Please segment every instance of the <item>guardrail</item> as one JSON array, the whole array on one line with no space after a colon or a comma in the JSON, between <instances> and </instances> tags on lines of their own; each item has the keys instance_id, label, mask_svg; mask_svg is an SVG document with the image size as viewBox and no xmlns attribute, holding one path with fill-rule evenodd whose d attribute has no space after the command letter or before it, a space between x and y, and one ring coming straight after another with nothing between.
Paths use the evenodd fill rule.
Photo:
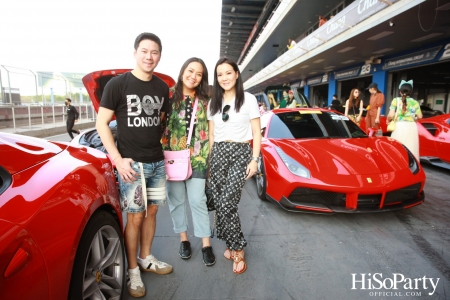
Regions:
<instances>
[{"instance_id":1,"label":"guardrail","mask_svg":"<svg viewBox=\"0 0 450 300\"><path fill-rule=\"evenodd\" d=\"M54 124L67 121L65 115L66 109L65 105L58 104L41 106L39 105L8 105L3 104L0 108L0 130L3 128L14 128L14 132L19 127L28 126L31 131L34 126L39 125ZM86 120L95 121L96 117L96 114L92 104L74 104L79 113L79 121Z\"/></svg>"}]
</instances>

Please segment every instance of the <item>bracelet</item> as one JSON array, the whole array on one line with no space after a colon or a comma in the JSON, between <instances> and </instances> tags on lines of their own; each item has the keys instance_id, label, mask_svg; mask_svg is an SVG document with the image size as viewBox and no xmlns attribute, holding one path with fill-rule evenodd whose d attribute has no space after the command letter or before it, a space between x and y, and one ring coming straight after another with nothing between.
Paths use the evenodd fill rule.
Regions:
<instances>
[{"instance_id":1,"label":"bracelet","mask_svg":"<svg viewBox=\"0 0 450 300\"><path fill-rule=\"evenodd\" d=\"M120 154L116 156L113 160L114 162L119 156L120 158Z\"/></svg>"}]
</instances>

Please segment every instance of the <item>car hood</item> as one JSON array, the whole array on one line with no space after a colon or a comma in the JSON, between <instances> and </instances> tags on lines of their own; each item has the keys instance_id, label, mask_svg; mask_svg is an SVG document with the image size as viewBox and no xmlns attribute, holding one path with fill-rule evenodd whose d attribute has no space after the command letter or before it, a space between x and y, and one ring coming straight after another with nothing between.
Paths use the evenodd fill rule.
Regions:
<instances>
[{"instance_id":1,"label":"car hood","mask_svg":"<svg viewBox=\"0 0 450 300\"><path fill-rule=\"evenodd\" d=\"M107 82L112 78L123 74L127 72L131 71L131 69L114 69L110 70L96 71L85 75L82 79L83 83L92 101L95 111L98 113L99 108L103 90ZM164 81L168 86L169 88L173 88L176 82L173 78L167 75L153 71L153 75L158 77Z\"/></svg>"},{"instance_id":2,"label":"car hood","mask_svg":"<svg viewBox=\"0 0 450 300\"><path fill-rule=\"evenodd\" d=\"M450 128L450 114L443 114L441 115L435 116L427 118L423 118L418 121L419 123L423 123L436 122L441 124Z\"/></svg>"},{"instance_id":3,"label":"car hood","mask_svg":"<svg viewBox=\"0 0 450 300\"><path fill-rule=\"evenodd\" d=\"M56 143L37 138L14 134L4 133L0 133L0 166L4 168L11 175L44 161L49 159L64 150L68 145L61 143Z\"/></svg>"},{"instance_id":4,"label":"car hood","mask_svg":"<svg viewBox=\"0 0 450 300\"><path fill-rule=\"evenodd\" d=\"M338 139L334 138L322 139L299 139L295 140L291 139L275 140L271 142L279 147L288 155L310 170L312 176L321 174L321 176L382 174L399 171L409 168L408 154L402 144L391 138L385 137L374 137L372 138L348 138Z\"/></svg>"}]
</instances>

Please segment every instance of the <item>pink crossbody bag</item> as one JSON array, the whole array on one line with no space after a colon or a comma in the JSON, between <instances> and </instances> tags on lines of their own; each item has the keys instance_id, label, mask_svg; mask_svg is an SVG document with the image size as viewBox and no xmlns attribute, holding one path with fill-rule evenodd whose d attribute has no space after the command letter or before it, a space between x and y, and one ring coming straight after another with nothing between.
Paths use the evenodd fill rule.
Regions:
<instances>
[{"instance_id":1,"label":"pink crossbody bag","mask_svg":"<svg viewBox=\"0 0 450 300\"><path fill-rule=\"evenodd\" d=\"M164 151L164 162L167 176L167 180L172 181L182 181L186 180L191 177L192 173L192 169L190 159L190 151L189 147L193 131L194 124L196 112L197 112L198 98L196 98L193 109L193 111L190 122L190 128L186 145L187 149L183 150L173 151Z\"/></svg>"}]
</instances>

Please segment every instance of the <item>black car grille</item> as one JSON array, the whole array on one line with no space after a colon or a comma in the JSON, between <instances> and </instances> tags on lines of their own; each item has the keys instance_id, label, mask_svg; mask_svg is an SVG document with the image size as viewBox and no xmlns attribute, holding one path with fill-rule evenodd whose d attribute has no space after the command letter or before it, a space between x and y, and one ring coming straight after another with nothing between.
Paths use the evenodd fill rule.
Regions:
<instances>
[{"instance_id":1,"label":"black car grille","mask_svg":"<svg viewBox=\"0 0 450 300\"><path fill-rule=\"evenodd\" d=\"M308 203L315 204L319 203L328 206L334 206L345 207L346 194L338 193L307 188L296 188L290 195L288 198L292 203L297 204L306 204Z\"/></svg>"},{"instance_id":2,"label":"black car grille","mask_svg":"<svg viewBox=\"0 0 450 300\"><path fill-rule=\"evenodd\" d=\"M358 195L358 199L357 206L359 208L379 208L382 196L381 194L373 194L369 195Z\"/></svg>"},{"instance_id":3,"label":"black car grille","mask_svg":"<svg viewBox=\"0 0 450 300\"><path fill-rule=\"evenodd\" d=\"M417 183L412 185L387 193L386 192L386 196L384 200L384 205L388 205L392 203L403 202L417 199L417 198L419 194L421 183Z\"/></svg>"}]
</instances>

